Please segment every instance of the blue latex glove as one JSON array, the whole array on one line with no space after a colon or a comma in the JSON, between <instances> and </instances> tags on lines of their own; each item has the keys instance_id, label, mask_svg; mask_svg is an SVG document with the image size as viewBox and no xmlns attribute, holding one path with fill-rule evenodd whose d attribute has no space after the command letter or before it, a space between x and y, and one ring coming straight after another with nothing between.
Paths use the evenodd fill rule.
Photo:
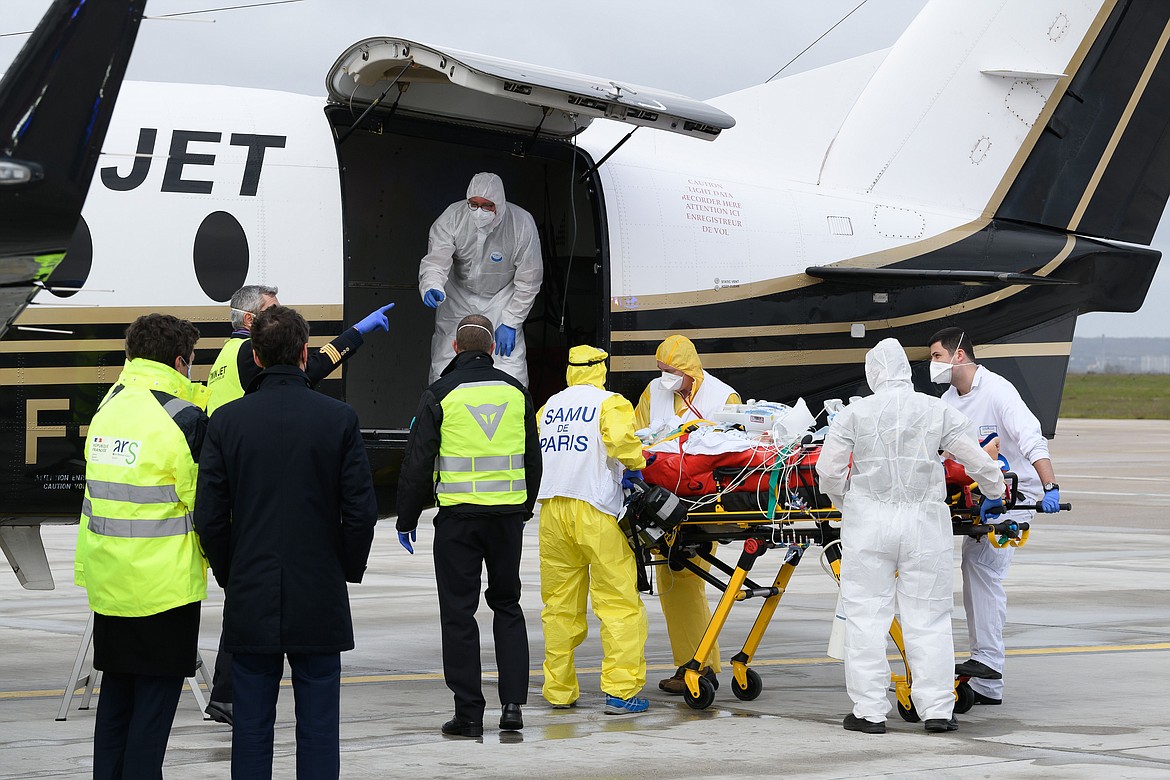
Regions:
<instances>
[{"instance_id":1,"label":"blue latex glove","mask_svg":"<svg viewBox=\"0 0 1170 780\"><path fill-rule=\"evenodd\" d=\"M495 332L496 354L507 357L511 355L515 345L515 339L516 329L501 323L497 328Z\"/></svg>"},{"instance_id":2,"label":"blue latex glove","mask_svg":"<svg viewBox=\"0 0 1170 780\"><path fill-rule=\"evenodd\" d=\"M398 532L398 539L400 543L406 550L409 554L414 554L412 542L417 541L417 529L409 532Z\"/></svg>"},{"instance_id":3,"label":"blue latex glove","mask_svg":"<svg viewBox=\"0 0 1170 780\"><path fill-rule=\"evenodd\" d=\"M642 474L641 470L634 470L626 469L622 478L622 488L633 490L634 486L632 480L636 479L641 480L642 478Z\"/></svg>"},{"instance_id":4,"label":"blue latex glove","mask_svg":"<svg viewBox=\"0 0 1170 780\"><path fill-rule=\"evenodd\" d=\"M998 509L1002 511L1004 507L1004 503L1002 498L984 498L980 508L980 517L981 521L994 523L998 520L998 515L993 513L989 514L991 509Z\"/></svg>"},{"instance_id":5,"label":"blue latex glove","mask_svg":"<svg viewBox=\"0 0 1170 780\"><path fill-rule=\"evenodd\" d=\"M428 290L424 295L423 300L424 305L435 310L445 299L445 295L441 290L434 288Z\"/></svg>"},{"instance_id":6,"label":"blue latex glove","mask_svg":"<svg viewBox=\"0 0 1170 780\"><path fill-rule=\"evenodd\" d=\"M396 305L393 302L374 311L358 322L354 327L360 333L365 335L375 330L379 330L388 331L389 325L386 313Z\"/></svg>"},{"instance_id":7,"label":"blue latex glove","mask_svg":"<svg viewBox=\"0 0 1170 780\"><path fill-rule=\"evenodd\" d=\"M1041 508L1044 513L1054 513L1059 511L1060 496L1058 487L1045 492L1041 502Z\"/></svg>"}]
</instances>

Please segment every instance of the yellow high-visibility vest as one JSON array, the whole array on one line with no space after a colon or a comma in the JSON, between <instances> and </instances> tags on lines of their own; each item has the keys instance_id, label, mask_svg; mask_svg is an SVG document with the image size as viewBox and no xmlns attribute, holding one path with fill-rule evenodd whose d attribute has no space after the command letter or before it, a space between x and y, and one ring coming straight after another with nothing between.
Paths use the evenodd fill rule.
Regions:
<instances>
[{"instance_id":1,"label":"yellow high-visibility vest","mask_svg":"<svg viewBox=\"0 0 1170 780\"><path fill-rule=\"evenodd\" d=\"M525 445L525 397L521 390L504 381L469 382L451 391L441 402L443 410L439 454L436 464L436 492L439 506L461 504L490 505L523 505L527 498L524 463Z\"/></svg>"},{"instance_id":2,"label":"yellow high-visibility vest","mask_svg":"<svg viewBox=\"0 0 1170 780\"><path fill-rule=\"evenodd\" d=\"M207 406L208 416L212 415L216 409L244 395L239 372L238 359L239 352L246 339L232 337L224 345L213 364L207 380L207 384L210 394Z\"/></svg>"},{"instance_id":3,"label":"yellow high-visibility vest","mask_svg":"<svg viewBox=\"0 0 1170 780\"><path fill-rule=\"evenodd\" d=\"M91 422L86 441L86 482L75 562L75 582L87 589L91 609L103 615L133 617L151 615L206 598L207 565L193 526L192 510L197 472L186 438L172 418L194 405L182 397L190 395L188 380L170 367L147 359L130 360ZM176 397L163 404L150 391L159 391Z\"/></svg>"}]
</instances>

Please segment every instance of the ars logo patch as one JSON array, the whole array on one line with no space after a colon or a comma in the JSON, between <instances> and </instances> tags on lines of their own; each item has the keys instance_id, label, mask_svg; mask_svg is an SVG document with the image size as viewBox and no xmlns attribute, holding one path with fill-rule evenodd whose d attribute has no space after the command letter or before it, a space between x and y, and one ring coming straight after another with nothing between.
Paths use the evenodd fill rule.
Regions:
<instances>
[{"instance_id":1,"label":"ars logo patch","mask_svg":"<svg viewBox=\"0 0 1170 780\"><path fill-rule=\"evenodd\" d=\"M97 464L121 466L131 466L137 461L142 442L110 437L94 437L91 441L88 462Z\"/></svg>"}]
</instances>

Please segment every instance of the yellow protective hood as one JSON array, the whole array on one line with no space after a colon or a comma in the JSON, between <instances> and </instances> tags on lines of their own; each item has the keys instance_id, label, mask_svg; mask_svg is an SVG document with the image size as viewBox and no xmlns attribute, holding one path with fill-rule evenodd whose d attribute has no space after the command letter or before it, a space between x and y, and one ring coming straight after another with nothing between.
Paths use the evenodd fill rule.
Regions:
<instances>
[{"instance_id":1,"label":"yellow protective hood","mask_svg":"<svg viewBox=\"0 0 1170 780\"><path fill-rule=\"evenodd\" d=\"M703 380L703 368L694 344L686 337L679 335L671 335L660 344L656 352L656 359L672 367L680 370L694 380L691 397L695 395Z\"/></svg>"},{"instance_id":2,"label":"yellow protective hood","mask_svg":"<svg viewBox=\"0 0 1170 780\"><path fill-rule=\"evenodd\" d=\"M566 380L568 386L588 384L603 389L606 381L606 371L605 360L609 355L604 351L588 345L581 345L572 348L569 353Z\"/></svg>"}]
</instances>

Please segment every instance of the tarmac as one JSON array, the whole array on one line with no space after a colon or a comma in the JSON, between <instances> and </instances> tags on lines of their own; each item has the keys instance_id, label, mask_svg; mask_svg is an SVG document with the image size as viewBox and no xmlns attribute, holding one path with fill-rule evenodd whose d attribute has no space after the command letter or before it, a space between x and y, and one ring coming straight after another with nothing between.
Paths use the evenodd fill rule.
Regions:
<instances>
[{"instance_id":1,"label":"tarmac","mask_svg":"<svg viewBox=\"0 0 1170 780\"><path fill-rule=\"evenodd\" d=\"M601 652L595 617L590 616L590 635L577 653L583 698L573 710L551 710L540 696L542 646L536 521L527 526L522 572L533 665L523 732L497 732L490 612L480 609L487 714L483 739L444 738L438 728L452 713L452 699L441 678L439 629L428 524L423 523L415 556L399 548L391 521L380 522L365 581L350 588L358 648L343 655L341 747L342 777L546 778L864 778L1167 778L1170 766L1170 421L1061 420L1051 448L1062 497L1074 511L1040 517L1008 576L1006 693L1002 706L977 705L960 719L958 732L931 735L891 711L887 735L845 733L840 722L850 709L841 664L825 656L837 588L817 563L818 548L811 548L794 575L752 665L764 680L760 698L746 703L732 696L729 657L738 651L758 610L758 599L736 605L723 632L721 687L711 708L699 712L658 690L655 682L675 669L657 596L646 597L651 634L647 646L649 712L633 716L605 716L598 687ZM0 571L0 778L89 777L95 709L79 710L77 696L65 721L54 721L88 615L83 591L70 583L76 526L43 529L58 589L46 592L23 591L9 573ZM164 774L171 779L229 777L231 728L203 719L191 692L183 692L170 740ZM276 734L275 777L295 776L295 744L291 689L281 693ZM218 640L223 594L214 587L202 611L200 654L211 665ZM957 564L955 634L958 660L965 659L967 641ZM770 579L782 557L774 550L758 562L755 579ZM739 544L722 547L719 557L734 563Z\"/></svg>"}]
</instances>

